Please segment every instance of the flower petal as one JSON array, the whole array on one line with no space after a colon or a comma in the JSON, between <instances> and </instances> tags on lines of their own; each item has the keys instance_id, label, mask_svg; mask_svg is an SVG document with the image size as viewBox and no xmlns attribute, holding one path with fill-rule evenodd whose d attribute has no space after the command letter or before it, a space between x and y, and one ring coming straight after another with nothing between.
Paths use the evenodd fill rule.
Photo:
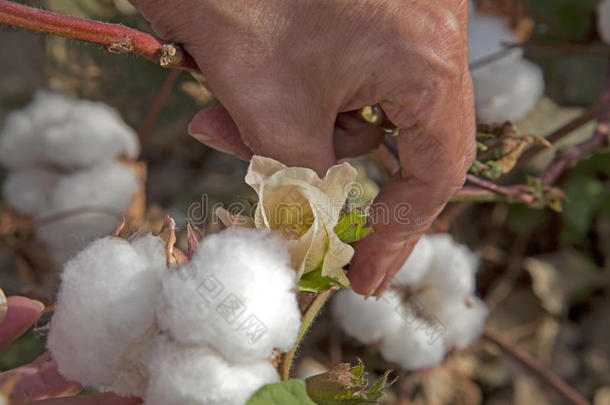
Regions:
<instances>
[{"instance_id":1,"label":"flower petal","mask_svg":"<svg viewBox=\"0 0 610 405\"><path fill-rule=\"evenodd\" d=\"M269 158L256 155L252 157L245 179L245 182L253 188L258 193L261 184L269 177L281 170L286 168L286 166L280 162L270 158Z\"/></svg>"}]
</instances>

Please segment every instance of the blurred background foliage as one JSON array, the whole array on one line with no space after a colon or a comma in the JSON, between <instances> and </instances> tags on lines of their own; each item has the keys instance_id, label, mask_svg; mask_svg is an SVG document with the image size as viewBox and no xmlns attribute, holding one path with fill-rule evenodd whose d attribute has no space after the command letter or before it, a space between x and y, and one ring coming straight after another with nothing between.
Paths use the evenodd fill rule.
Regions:
<instances>
[{"instance_id":1,"label":"blurred background foliage","mask_svg":"<svg viewBox=\"0 0 610 405\"><path fill-rule=\"evenodd\" d=\"M481 254L482 266L479 276L479 292L492 309L489 324L522 346L599 405L610 405L610 210L610 154L604 150L570 169L558 182L566 195L562 213L502 203L467 204L455 203L447 208L460 213L449 223L450 232ZM47 86L83 98L101 100L117 108L128 123L139 129L168 72L136 56L117 56L90 44L2 28L0 37L0 125L6 113L27 103L36 89ZM524 132L546 135L597 103L610 49L600 41L596 32L596 0L478 0L480 8L503 17L516 28L526 26L531 31L525 56L539 64L545 72L546 96L530 115L517 124ZM147 198L149 205L173 214L180 224L191 204L230 203L233 199L253 196L242 181L246 164L226 155L212 151L185 134L189 119L200 109L215 102L212 96L185 72L178 78L162 111L143 143L142 159L148 164ZM482 343L470 350L452 355L444 366L429 372L406 375L395 396L407 391L411 394L408 404L553 404L562 402L538 381L491 346ZM70 15L116 22L150 32L149 26L125 0L50 0L25 2ZM306 361L328 362L328 351L337 349L337 327L326 313L305 343L302 355ZM0 354L0 370L28 362L44 350L44 319L36 333L29 332ZM25 290L7 249L0 246L0 284L9 295ZM359 355L370 368L381 371L388 367L371 347L366 349L349 340L340 346L342 360L348 361ZM535 173L551 159L555 149L542 153L528 165L508 177L513 182L524 182L525 174ZM595 126L589 123L558 143L562 147L588 138ZM208 195L209 201L202 201L203 192ZM396 398L388 398L386 403L396 403Z\"/></svg>"}]
</instances>

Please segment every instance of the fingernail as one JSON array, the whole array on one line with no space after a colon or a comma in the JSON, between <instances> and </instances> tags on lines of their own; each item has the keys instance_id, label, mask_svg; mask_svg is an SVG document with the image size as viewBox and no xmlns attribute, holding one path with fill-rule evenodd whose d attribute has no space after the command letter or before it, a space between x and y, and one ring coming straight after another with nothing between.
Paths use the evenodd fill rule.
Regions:
<instances>
[{"instance_id":1,"label":"fingernail","mask_svg":"<svg viewBox=\"0 0 610 405\"><path fill-rule=\"evenodd\" d=\"M43 312L45 310L46 306L41 302L37 300L31 300L35 303L39 310L39 312Z\"/></svg>"},{"instance_id":2,"label":"fingernail","mask_svg":"<svg viewBox=\"0 0 610 405\"><path fill-rule=\"evenodd\" d=\"M205 143L211 140L212 138L208 135L204 133L200 133L194 130L192 126L192 124L189 124L187 131L190 136L196 139L201 143Z\"/></svg>"}]
</instances>

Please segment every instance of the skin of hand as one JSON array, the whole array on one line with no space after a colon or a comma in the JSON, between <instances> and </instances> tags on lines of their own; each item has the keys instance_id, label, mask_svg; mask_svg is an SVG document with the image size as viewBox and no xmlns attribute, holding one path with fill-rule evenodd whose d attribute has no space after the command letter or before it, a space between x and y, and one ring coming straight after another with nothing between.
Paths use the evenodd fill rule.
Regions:
<instances>
[{"instance_id":1,"label":"skin of hand","mask_svg":"<svg viewBox=\"0 0 610 405\"><path fill-rule=\"evenodd\" d=\"M79 384L66 381L59 373L54 362L47 352L29 364L0 373L0 396L8 396L11 405L33 404L48 405L134 405L142 403L136 399L119 397L111 393L83 396L75 396L83 389ZM44 309L44 305L40 302L24 297L15 296L7 298L8 310L5 318L0 325L0 350L4 348L30 328L38 318Z\"/></svg>"},{"instance_id":2,"label":"skin of hand","mask_svg":"<svg viewBox=\"0 0 610 405\"><path fill-rule=\"evenodd\" d=\"M348 271L353 289L364 295L379 295L385 290L420 238L453 194L460 189L475 154L475 130L473 89L467 61L467 0L222 0L177 0L170 3L162 0L131 0L164 39L181 44L196 59L205 83L223 105L205 109L195 116L189 128L192 136L210 146L247 160L254 153L275 158L288 165L311 167L321 175L340 158L364 154L376 148L384 138L382 130L355 118L353 112L369 105L379 104L387 116L400 130L397 140L401 169L385 187L375 201L372 220L374 232L355 245L356 253Z\"/></svg>"}]
</instances>

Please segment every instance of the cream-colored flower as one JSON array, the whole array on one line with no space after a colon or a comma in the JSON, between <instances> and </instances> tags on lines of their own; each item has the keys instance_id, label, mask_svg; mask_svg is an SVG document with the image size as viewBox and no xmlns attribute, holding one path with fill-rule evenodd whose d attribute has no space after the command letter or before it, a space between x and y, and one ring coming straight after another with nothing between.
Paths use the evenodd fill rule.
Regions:
<instances>
[{"instance_id":1,"label":"cream-colored flower","mask_svg":"<svg viewBox=\"0 0 610 405\"><path fill-rule=\"evenodd\" d=\"M334 271L340 269L350 261L354 252L351 246L340 241L334 231L347 196L357 176L357 170L347 163L334 166L329 169L324 179L320 179L314 171L306 168L288 167L281 163L272 159L254 155L251 161L245 181L258 193L259 201L255 212L254 223L256 227L280 231L285 238L287 238L293 266L299 278L305 273L312 271L322 265L322 276L329 276Z\"/></svg>"}]
</instances>

